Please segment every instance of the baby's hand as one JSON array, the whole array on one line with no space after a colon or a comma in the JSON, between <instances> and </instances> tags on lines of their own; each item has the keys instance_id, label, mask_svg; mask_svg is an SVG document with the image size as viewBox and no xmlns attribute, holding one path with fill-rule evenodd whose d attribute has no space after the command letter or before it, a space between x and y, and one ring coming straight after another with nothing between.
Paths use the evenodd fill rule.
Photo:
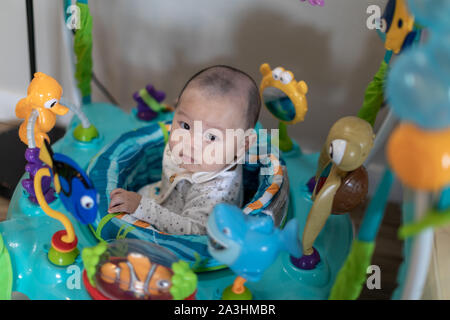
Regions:
<instances>
[{"instance_id":1,"label":"baby's hand","mask_svg":"<svg viewBox=\"0 0 450 320\"><path fill-rule=\"evenodd\" d=\"M130 213L134 213L138 207L142 197L137 193L124 190L124 189L119 188L113 190L110 195L111 201L108 209L108 213L114 213L121 212Z\"/></svg>"}]
</instances>

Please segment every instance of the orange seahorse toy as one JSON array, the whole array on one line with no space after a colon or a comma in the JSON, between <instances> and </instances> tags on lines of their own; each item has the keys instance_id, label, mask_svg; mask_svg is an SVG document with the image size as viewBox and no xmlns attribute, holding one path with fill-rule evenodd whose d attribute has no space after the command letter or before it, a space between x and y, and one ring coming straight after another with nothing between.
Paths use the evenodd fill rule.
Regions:
<instances>
[{"instance_id":1,"label":"orange seahorse toy","mask_svg":"<svg viewBox=\"0 0 450 320\"><path fill-rule=\"evenodd\" d=\"M19 132L20 140L29 146L35 145L39 148L42 146L44 139L50 142L47 133L54 127L56 120L56 115L65 115L69 109L59 103L63 90L59 83L53 78L41 72L36 72L27 90L27 96L19 101L16 106L15 112L17 117L26 120L20 125ZM33 135L28 135L27 128L29 125L29 121L35 121L34 128L34 141L27 141Z\"/></svg>"}]
</instances>

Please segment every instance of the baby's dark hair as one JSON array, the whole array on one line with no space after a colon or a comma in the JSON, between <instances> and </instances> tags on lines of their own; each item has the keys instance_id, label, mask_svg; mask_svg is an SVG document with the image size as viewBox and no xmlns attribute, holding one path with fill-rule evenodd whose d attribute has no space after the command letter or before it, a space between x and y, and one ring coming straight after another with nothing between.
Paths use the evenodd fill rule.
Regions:
<instances>
[{"instance_id":1,"label":"baby's dark hair","mask_svg":"<svg viewBox=\"0 0 450 320\"><path fill-rule=\"evenodd\" d=\"M195 74L188 80L179 94L178 101L179 102L183 93L189 84L196 84L211 91L214 94L227 95L237 91L241 86L245 85L248 93L248 103L246 112L247 124L247 128L253 128L258 120L261 107L261 101L258 87L253 79L246 73L233 67L224 65L214 65L201 70Z\"/></svg>"}]
</instances>

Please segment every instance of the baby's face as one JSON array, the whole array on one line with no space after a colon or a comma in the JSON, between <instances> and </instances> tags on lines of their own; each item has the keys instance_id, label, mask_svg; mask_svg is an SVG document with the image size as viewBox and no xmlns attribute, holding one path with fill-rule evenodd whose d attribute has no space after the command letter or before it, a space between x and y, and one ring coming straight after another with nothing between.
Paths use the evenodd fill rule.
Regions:
<instances>
[{"instance_id":1,"label":"baby's face","mask_svg":"<svg viewBox=\"0 0 450 320\"><path fill-rule=\"evenodd\" d=\"M174 116L169 142L169 146L174 160L183 168L191 172L206 171L219 171L244 153L245 149L244 136L246 120L246 101L243 97L212 95L204 90L195 87L186 89L183 93ZM242 133L237 135L234 133Z\"/></svg>"}]
</instances>

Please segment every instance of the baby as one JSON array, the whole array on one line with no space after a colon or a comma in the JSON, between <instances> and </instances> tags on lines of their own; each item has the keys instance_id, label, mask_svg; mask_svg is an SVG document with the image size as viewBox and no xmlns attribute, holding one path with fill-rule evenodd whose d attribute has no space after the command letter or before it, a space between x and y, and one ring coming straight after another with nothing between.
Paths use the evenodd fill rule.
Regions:
<instances>
[{"instance_id":1,"label":"baby","mask_svg":"<svg viewBox=\"0 0 450 320\"><path fill-rule=\"evenodd\" d=\"M261 104L258 87L250 76L240 70L227 66L213 66L198 72L185 85L178 98L169 140L164 150L161 181L144 187L137 193L118 188L112 191L108 213L122 212L127 213L136 218L151 224L160 231L172 234L206 234L206 226L209 215L216 204L224 202L242 206L243 199L242 160L246 152L256 140L256 133L252 130L258 119Z\"/></svg>"}]
</instances>

